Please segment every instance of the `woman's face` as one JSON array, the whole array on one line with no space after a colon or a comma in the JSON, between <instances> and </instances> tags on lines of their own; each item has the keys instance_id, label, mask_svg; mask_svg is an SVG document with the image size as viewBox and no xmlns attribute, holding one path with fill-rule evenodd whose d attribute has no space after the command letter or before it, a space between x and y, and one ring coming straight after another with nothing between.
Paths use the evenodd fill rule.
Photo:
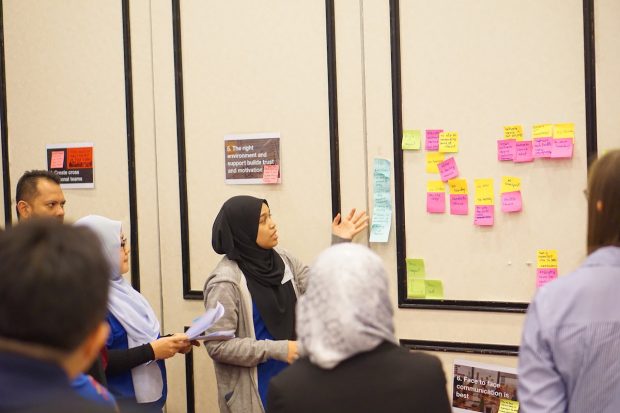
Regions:
<instances>
[{"instance_id":1,"label":"woman's face","mask_svg":"<svg viewBox=\"0 0 620 413\"><path fill-rule=\"evenodd\" d=\"M257 237L256 244L262 248L267 249L271 249L278 244L278 236L277 232L276 225L271 216L269 207L263 202L259 219Z\"/></svg>"},{"instance_id":2,"label":"woman's face","mask_svg":"<svg viewBox=\"0 0 620 413\"><path fill-rule=\"evenodd\" d=\"M129 254L130 250L129 245L127 239L121 231L120 238L120 275L127 273L129 270Z\"/></svg>"}]
</instances>

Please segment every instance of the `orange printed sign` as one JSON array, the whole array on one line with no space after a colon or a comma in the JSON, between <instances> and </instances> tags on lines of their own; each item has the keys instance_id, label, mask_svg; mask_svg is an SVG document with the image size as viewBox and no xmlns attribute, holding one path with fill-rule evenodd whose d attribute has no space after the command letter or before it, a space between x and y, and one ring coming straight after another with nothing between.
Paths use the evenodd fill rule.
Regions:
<instances>
[{"instance_id":1,"label":"orange printed sign","mask_svg":"<svg viewBox=\"0 0 620 413\"><path fill-rule=\"evenodd\" d=\"M93 147L77 147L73 148L67 148L67 169L88 169L93 167Z\"/></svg>"}]
</instances>

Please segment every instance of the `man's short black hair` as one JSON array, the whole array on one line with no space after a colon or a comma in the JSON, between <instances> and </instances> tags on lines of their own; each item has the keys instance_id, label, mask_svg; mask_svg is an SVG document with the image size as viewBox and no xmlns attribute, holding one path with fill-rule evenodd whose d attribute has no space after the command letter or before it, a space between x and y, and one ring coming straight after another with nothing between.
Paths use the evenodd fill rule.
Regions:
<instances>
[{"instance_id":1,"label":"man's short black hair","mask_svg":"<svg viewBox=\"0 0 620 413\"><path fill-rule=\"evenodd\" d=\"M87 228L64 225L48 218L29 220L0 234L0 337L43 346L64 352L74 351L105 317L107 304L109 284L109 265L103 255L101 245L97 237Z\"/></svg>"},{"instance_id":2,"label":"man's short black hair","mask_svg":"<svg viewBox=\"0 0 620 413\"><path fill-rule=\"evenodd\" d=\"M59 176L52 172L45 170L30 170L32 171L27 171L22 175L18 181L16 189L16 204L23 200L24 201L31 201L37 194L37 184L40 179L46 179L60 185L61 181ZM16 205L16 213L19 218L19 211Z\"/></svg>"}]
</instances>

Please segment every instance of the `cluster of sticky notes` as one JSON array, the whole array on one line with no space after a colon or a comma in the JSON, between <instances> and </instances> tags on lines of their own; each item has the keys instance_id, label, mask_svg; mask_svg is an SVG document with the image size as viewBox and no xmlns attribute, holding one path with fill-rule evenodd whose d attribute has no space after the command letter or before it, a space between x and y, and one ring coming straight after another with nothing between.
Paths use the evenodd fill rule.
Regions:
<instances>
[{"instance_id":1,"label":"cluster of sticky notes","mask_svg":"<svg viewBox=\"0 0 620 413\"><path fill-rule=\"evenodd\" d=\"M509 176L502 176L501 197L501 208L502 212L518 212L522 210L521 182L520 178Z\"/></svg>"},{"instance_id":2,"label":"cluster of sticky notes","mask_svg":"<svg viewBox=\"0 0 620 413\"><path fill-rule=\"evenodd\" d=\"M574 145L574 123L561 123L557 124L538 124L533 126L532 136L532 140L523 140L523 129L521 125L514 125L504 126L504 139L497 141L497 149L498 153L497 157L499 161L512 161L516 163L532 162L536 158L572 158Z\"/></svg>"},{"instance_id":3,"label":"cluster of sticky notes","mask_svg":"<svg viewBox=\"0 0 620 413\"><path fill-rule=\"evenodd\" d=\"M537 251L537 271L536 284L537 288L540 287L557 278L558 274L558 257L557 250L541 249Z\"/></svg>"},{"instance_id":4,"label":"cluster of sticky notes","mask_svg":"<svg viewBox=\"0 0 620 413\"><path fill-rule=\"evenodd\" d=\"M407 278L407 297L411 299L443 299L443 284L441 280L426 280L425 264L423 259L417 258L406 258Z\"/></svg>"},{"instance_id":5,"label":"cluster of sticky notes","mask_svg":"<svg viewBox=\"0 0 620 413\"><path fill-rule=\"evenodd\" d=\"M477 226L494 226L494 188L493 179L485 178L483 179L474 179L475 191L475 199L474 224Z\"/></svg>"},{"instance_id":6,"label":"cluster of sticky notes","mask_svg":"<svg viewBox=\"0 0 620 413\"><path fill-rule=\"evenodd\" d=\"M443 153L454 153L458 152L458 147L459 137L458 132L452 131L445 131L442 129L427 129L425 132L425 144L424 146L427 151L433 151ZM422 130L403 130L403 133L401 146L403 150L420 150L422 147Z\"/></svg>"}]
</instances>

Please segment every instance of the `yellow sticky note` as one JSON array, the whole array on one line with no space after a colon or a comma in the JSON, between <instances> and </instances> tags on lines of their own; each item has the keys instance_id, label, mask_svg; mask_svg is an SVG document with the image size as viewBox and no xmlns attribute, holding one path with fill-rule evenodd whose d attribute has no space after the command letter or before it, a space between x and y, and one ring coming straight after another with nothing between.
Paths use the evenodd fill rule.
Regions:
<instances>
[{"instance_id":1,"label":"yellow sticky note","mask_svg":"<svg viewBox=\"0 0 620 413\"><path fill-rule=\"evenodd\" d=\"M464 179L456 178L454 179L448 180L448 182L450 189L450 194L468 194L468 190L467 181Z\"/></svg>"},{"instance_id":2,"label":"yellow sticky note","mask_svg":"<svg viewBox=\"0 0 620 413\"><path fill-rule=\"evenodd\" d=\"M425 280L425 297L428 299L443 299L444 295L443 289L443 285L441 280Z\"/></svg>"},{"instance_id":3,"label":"yellow sticky note","mask_svg":"<svg viewBox=\"0 0 620 413\"><path fill-rule=\"evenodd\" d=\"M518 413L519 411L519 403L520 402L511 400L505 399L500 399L500 403L498 413Z\"/></svg>"},{"instance_id":4,"label":"yellow sticky note","mask_svg":"<svg viewBox=\"0 0 620 413\"><path fill-rule=\"evenodd\" d=\"M454 153L458 152L458 132L443 132L439 134L439 152L444 153Z\"/></svg>"},{"instance_id":5,"label":"yellow sticky note","mask_svg":"<svg viewBox=\"0 0 620 413\"><path fill-rule=\"evenodd\" d=\"M439 173L438 164L444 161L445 157L444 153L436 152L426 152L426 173Z\"/></svg>"},{"instance_id":6,"label":"yellow sticky note","mask_svg":"<svg viewBox=\"0 0 620 413\"><path fill-rule=\"evenodd\" d=\"M520 191L521 189L521 179L517 177L507 176L503 176L502 178L501 193L509 192L513 192Z\"/></svg>"},{"instance_id":7,"label":"yellow sticky note","mask_svg":"<svg viewBox=\"0 0 620 413\"><path fill-rule=\"evenodd\" d=\"M537 268L558 268L558 259L557 250L544 250L540 249L542 250L537 250Z\"/></svg>"},{"instance_id":8,"label":"yellow sticky note","mask_svg":"<svg viewBox=\"0 0 620 413\"><path fill-rule=\"evenodd\" d=\"M475 189L475 205L494 205L494 196L493 179L474 179Z\"/></svg>"},{"instance_id":9,"label":"yellow sticky note","mask_svg":"<svg viewBox=\"0 0 620 413\"><path fill-rule=\"evenodd\" d=\"M551 124L538 124L533 126L533 132L532 137L535 138L539 138L552 137L553 135L553 125Z\"/></svg>"},{"instance_id":10,"label":"yellow sticky note","mask_svg":"<svg viewBox=\"0 0 620 413\"><path fill-rule=\"evenodd\" d=\"M504 139L515 139L518 141L522 141L523 139L523 129L521 125L510 125L508 126L504 126Z\"/></svg>"},{"instance_id":11,"label":"yellow sticky note","mask_svg":"<svg viewBox=\"0 0 620 413\"><path fill-rule=\"evenodd\" d=\"M416 299L425 298L426 294L426 290L425 289L426 285L424 279L418 279L408 278L407 287L407 297Z\"/></svg>"},{"instance_id":12,"label":"yellow sticky note","mask_svg":"<svg viewBox=\"0 0 620 413\"><path fill-rule=\"evenodd\" d=\"M445 187L443 182L441 181L428 181L427 184L427 192L436 193L446 192L445 191Z\"/></svg>"},{"instance_id":13,"label":"yellow sticky note","mask_svg":"<svg viewBox=\"0 0 620 413\"><path fill-rule=\"evenodd\" d=\"M421 130L403 130L402 147L403 150L421 150Z\"/></svg>"},{"instance_id":14,"label":"yellow sticky note","mask_svg":"<svg viewBox=\"0 0 620 413\"><path fill-rule=\"evenodd\" d=\"M413 278L425 278L425 264L423 259L417 258L407 258L406 260L407 276Z\"/></svg>"},{"instance_id":15,"label":"yellow sticky note","mask_svg":"<svg viewBox=\"0 0 620 413\"><path fill-rule=\"evenodd\" d=\"M574 123L562 123L558 124L554 125L553 137L557 139L566 138L574 138L575 133L574 128Z\"/></svg>"}]
</instances>

